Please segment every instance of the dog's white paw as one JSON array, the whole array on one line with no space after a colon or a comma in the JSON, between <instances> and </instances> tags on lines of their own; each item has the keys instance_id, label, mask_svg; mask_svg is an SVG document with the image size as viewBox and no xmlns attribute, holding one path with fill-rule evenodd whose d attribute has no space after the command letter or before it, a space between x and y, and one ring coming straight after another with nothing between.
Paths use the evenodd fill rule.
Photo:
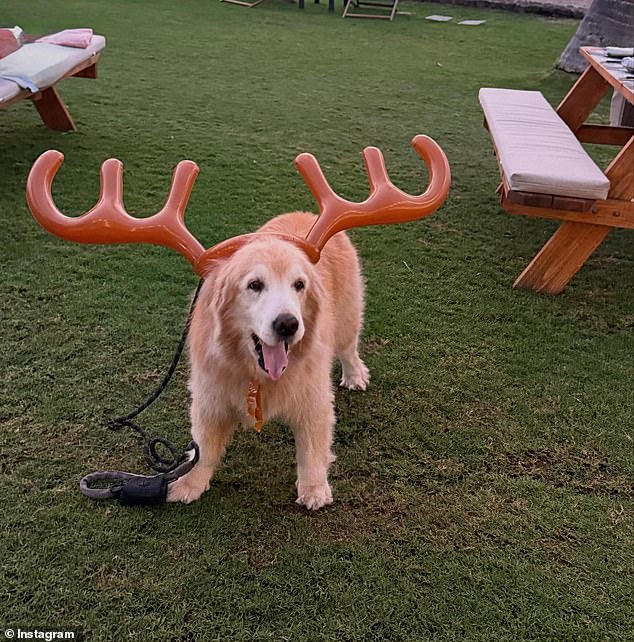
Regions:
<instances>
[{"instance_id":1,"label":"dog's white paw","mask_svg":"<svg viewBox=\"0 0 634 642\"><path fill-rule=\"evenodd\" d=\"M209 490L210 482L208 478L206 481L204 476L194 475L195 468L182 477L169 484L167 502L182 502L188 504L193 502L199 499L205 491Z\"/></svg>"},{"instance_id":2,"label":"dog's white paw","mask_svg":"<svg viewBox=\"0 0 634 642\"><path fill-rule=\"evenodd\" d=\"M343 368L342 373L342 377L340 383L341 386L352 390L366 390L370 380L370 374L366 365L359 359L354 368Z\"/></svg>"},{"instance_id":3,"label":"dog's white paw","mask_svg":"<svg viewBox=\"0 0 634 642\"><path fill-rule=\"evenodd\" d=\"M309 510L316 510L326 505L333 504L332 490L327 482L323 485L305 486L298 486L298 496L296 503L304 506Z\"/></svg>"}]
</instances>

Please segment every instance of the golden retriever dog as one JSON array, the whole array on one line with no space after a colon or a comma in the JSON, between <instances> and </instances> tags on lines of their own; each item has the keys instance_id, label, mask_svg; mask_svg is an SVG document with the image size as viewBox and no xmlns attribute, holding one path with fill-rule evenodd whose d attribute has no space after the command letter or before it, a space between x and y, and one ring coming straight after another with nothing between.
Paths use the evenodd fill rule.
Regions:
<instances>
[{"instance_id":1,"label":"golden retriever dog","mask_svg":"<svg viewBox=\"0 0 634 642\"><path fill-rule=\"evenodd\" d=\"M305 253L291 242L264 236L248 243L216 267L204 282L192 321L189 344L191 371L191 432L200 449L200 460L189 473L169 485L168 501L197 501L207 489L236 427L253 423L247 413L246 394L251 381L259 383L265 420L276 418L290 425L295 437L297 472L297 503L313 511L333 502L327 470L335 458L332 452L335 417L331 371L336 356L342 364L341 386L351 389L366 390L370 373L357 352L363 314L363 286L357 254L347 235L341 231L327 243L317 264L312 264ZM261 228L259 232L282 232L304 238L317 218L312 214L297 212L276 217Z\"/></svg>"}]
</instances>

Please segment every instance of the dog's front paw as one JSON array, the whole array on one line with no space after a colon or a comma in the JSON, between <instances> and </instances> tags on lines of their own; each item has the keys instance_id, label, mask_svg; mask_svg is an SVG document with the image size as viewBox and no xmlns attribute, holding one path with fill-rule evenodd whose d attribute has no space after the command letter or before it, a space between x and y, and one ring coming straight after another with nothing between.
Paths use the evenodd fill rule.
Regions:
<instances>
[{"instance_id":1,"label":"dog's front paw","mask_svg":"<svg viewBox=\"0 0 634 642\"><path fill-rule=\"evenodd\" d=\"M196 474L196 467L193 470L173 482L169 484L167 502L182 502L188 504L198 500L205 491L209 489L210 483L210 478L204 475Z\"/></svg>"},{"instance_id":2,"label":"dog's front paw","mask_svg":"<svg viewBox=\"0 0 634 642\"><path fill-rule=\"evenodd\" d=\"M332 503L333 502L332 491L329 484L327 482L323 485L303 486L298 486L298 496L296 503L304 506L309 510L316 510Z\"/></svg>"},{"instance_id":3,"label":"dog's front paw","mask_svg":"<svg viewBox=\"0 0 634 642\"><path fill-rule=\"evenodd\" d=\"M341 386L352 390L366 390L370 380L370 374L366 365L359 358L354 368L343 368L342 377L340 383Z\"/></svg>"}]
</instances>

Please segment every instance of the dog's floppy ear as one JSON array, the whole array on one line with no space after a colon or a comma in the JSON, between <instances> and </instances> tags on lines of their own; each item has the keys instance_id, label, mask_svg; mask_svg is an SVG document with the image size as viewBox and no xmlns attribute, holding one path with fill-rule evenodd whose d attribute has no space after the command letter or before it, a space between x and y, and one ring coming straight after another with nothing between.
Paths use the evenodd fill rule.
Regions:
<instances>
[{"instance_id":1,"label":"dog's floppy ear","mask_svg":"<svg viewBox=\"0 0 634 642\"><path fill-rule=\"evenodd\" d=\"M235 306L240 290L239 273L231 263L231 258L214 271L210 303L217 323L216 330L218 338L219 347L226 359L233 360L237 362L243 349L243 327L240 322L239 313Z\"/></svg>"},{"instance_id":2,"label":"dog's floppy ear","mask_svg":"<svg viewBox=\"0 0 634 642\"><path fill-rule=\"evenodd\" d=\"M223 315L226 315L227 301L230 298L229 293L229 286L221 268L218 268L206 274L204 283L197 306L201 311L202 316L201 319L206 317L208 323L210 314L214 317L218 317L222 323Z\"/></svg>"},{"instance_id":3,"label":"dog's floppy ear","mask_svg":"<svg viewBox=\"0 0 634 642\"><path fill-rule=\"evenodd\" d=\"M220 313L226 307L229 296L229 275L224 273L227 272L221 268L215 270L207 276L206 280L210 283L211 293L210 304L214 309Z\"/></svg>"}]
</instances>

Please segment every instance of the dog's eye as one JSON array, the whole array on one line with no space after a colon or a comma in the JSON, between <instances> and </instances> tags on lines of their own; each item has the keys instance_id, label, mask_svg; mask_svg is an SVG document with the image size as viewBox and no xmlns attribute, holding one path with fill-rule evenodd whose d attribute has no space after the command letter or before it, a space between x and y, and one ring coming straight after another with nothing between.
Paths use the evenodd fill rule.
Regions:
<instances>
[{"instance_id":1,"label":"dog's eye","mask_svg":"<svg viewBox=\"0 0 634 642\"><path fill-rule=\"evenodd\" d=\"M255 292L260 292L262 291L264 287L264 283L259 279L254 279L248 283L247 288Z\"/></svg>"},{"instance_id":2,"label":"dog's eye","mask_svg":"<svg viewBox=\"0 0 634 642\"><path fill-rule=\"evenodd\" d=\"M295 290L299 292L305 289L305 284L303 280L302 279L298 279L294 282L293 286Z\"/></svg>"}]
</instances>

